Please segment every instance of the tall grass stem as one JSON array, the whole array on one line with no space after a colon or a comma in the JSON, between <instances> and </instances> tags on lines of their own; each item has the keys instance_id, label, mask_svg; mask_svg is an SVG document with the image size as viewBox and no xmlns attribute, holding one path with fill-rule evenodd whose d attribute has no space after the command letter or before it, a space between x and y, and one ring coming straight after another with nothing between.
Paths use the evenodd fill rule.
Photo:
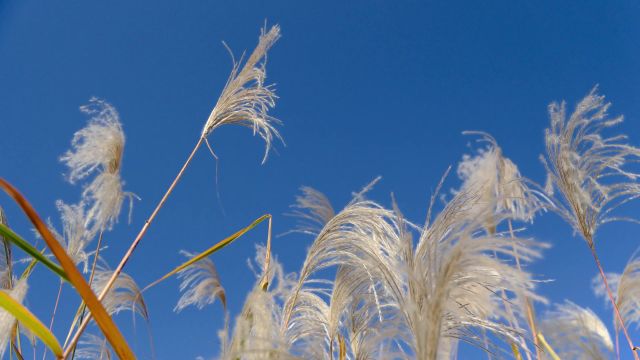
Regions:
<instances>
[{"instance_id":1,"label":"tall grass stem","mask_svg":"<svg viewBox=\"0 0 640 360\"><path fill-rule=\"evenodd\" d=\"M201 136L183 165L166 192L148 219L145 223L125 254L109 280L101 292L98 296L98 300L102 301L107 293L113 285L137 246L147 231L149 227L163 206L188 167L194 156L204 140L204 136ZM84 330L87 326L91 318L91 313L82 322L79 327L64 353L62 358L66 359L74 348Z\"/></svg>"},{"instance_id":2,"label":"tall grass stem","mask_svg":"<svg viewBox=\"0 0 640 360\"><path fill-rule=\"evenodd\" d=\"M612 292L609 286L606 276L602 267L595 249L595 244L591 241L589 246L594 259L598 268L601 277L605 286L606 291L609 298L612 304L616 318L619 322L620 326L621 327L626 338L635 360L640 360L635 347L631 338L627 330L623 319L620 313L616 302Z\"/></svg>"}]
</instances>

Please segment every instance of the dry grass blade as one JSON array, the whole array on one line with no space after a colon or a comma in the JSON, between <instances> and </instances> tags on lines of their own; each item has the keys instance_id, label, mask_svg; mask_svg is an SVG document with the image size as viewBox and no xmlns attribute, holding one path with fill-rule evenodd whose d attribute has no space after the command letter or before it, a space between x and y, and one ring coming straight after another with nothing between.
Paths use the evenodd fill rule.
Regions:
<instances>
[{"instance_id":1,"label":"dry grass blade","mask_svg":"<svg viewBox=\"0 0 640 360\"><path fill-rule=\"evenodd\" d=\"M346 360L346 346L345 342L344 337L340 335L338 339L339 339L339 360Z\"/></svg>"},{"instance_id":2,"label":"dry grass blade","mask_svg":"<svg viewBox=\"0 0 640 360\"><path fill-rule=\"evenodd\" d=\"M554 360L561 360L560 358L554 350L549 344L546 340L542 333L537 333L537 337L540 342L545 348L548 353L552 358Z\"/></svg>"},{"instance_id":3,"label":"dry grass blade","mask_svg":"<svg viewBox=\"0 0 640 360\"><path fill-rule=\"evenodd\" d=\"M147 286L143 290L143 292L181 271L217 251L228 245L267 219L271 219L271 214L265 214L260 217L244 228L217 243L208 249L194 256L165 275Z\"/></svg>"},{"instance_id":4,"label":"dry grass blade","mask_svg":"<svg viewBox=\"0 0 640 360\"><path fill-rule=\"evenodd\" d=\"M62 358L63 352L61 346L56 338L46 326L25 307L4 291L0 291L0 307L15 317L20 323L28 329L44 343L58 358Z\"/></svg>"},{"instance_id":5,"label":"dry grass blade","mask_svg":"<svg viewBox=\"0 0 640 360\"><path fill-rule=\"evenodd\" d=\"M0 186L6 193L12 197L25 213L42 237L53 254L58 260L69 278L69 281L74 287L90 309L97 324L100 328L118 356L122 359L134 359L135 357L124 338L113 321L95 295L71 259L27 200L9 183L0 177ZM69 355L66 351L63 357Z\"/></svg>"}]
</instances>

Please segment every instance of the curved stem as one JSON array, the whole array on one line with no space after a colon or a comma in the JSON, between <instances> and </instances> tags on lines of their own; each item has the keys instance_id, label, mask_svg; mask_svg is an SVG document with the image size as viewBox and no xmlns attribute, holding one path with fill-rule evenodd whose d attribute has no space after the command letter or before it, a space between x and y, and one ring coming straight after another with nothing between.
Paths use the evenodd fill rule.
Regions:
<instances>
[{"instance_id":1,"label":"curved stem","mask_svg":"<svg viewBox=\"0 0 640 360\"><path fill-rule=\"evenodd\" d=\"M609 298L612 304L614 311L615 316L619 323L627 340L629 347L633 354L635 360L640 360L635 347L631 338L627 330L623 319L620 313L616 302L612 292L610 288L605 274L598 257L593 242L590 242L591 245L589 246L590 250L598 268L599 272L605 286L606 291Z\"/></svg>"},{"instance_id":2,"label":"curved stem","mask_svg":"<svg viewBox=\"0 0 640 360\"><path fill-rule=\"evenodd\" d=\"M114 271L109 280L99 295L97 300L102 301L106 294L110 289L121 272L137 246L147 231L149 227L183 175L186 169L192 160L195 154L201 145L205 138L201 136L194 147L189 156L154 210L145 223ZM62 358L65 359L69 356L71 349L74 348L82 333L88 324L91 318L91 313L82 322L65 351Z\"/></svg>"}]
</instances>

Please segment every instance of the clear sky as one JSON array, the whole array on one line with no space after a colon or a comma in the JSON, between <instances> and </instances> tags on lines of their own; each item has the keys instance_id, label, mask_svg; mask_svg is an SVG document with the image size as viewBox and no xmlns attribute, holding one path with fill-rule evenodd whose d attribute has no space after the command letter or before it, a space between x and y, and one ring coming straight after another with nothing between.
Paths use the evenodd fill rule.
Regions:
<instances>
[{"instance_id":1,"label":"clear sky","mask_svg":"<svg viewBox=\"0 0 640 360\"><path fill-rule=\"evenodd\" d=\"M324 191L339 209L355 191L379 174L384 177L370 197L387 205L392 191L405 214L416 223L424 220L429 197L443 172L469 151L470 138L460 135L463 130L485 130L493 135L524 175L542 183L545 174L537 156L543 151L543 132L548 123L546 106L552 101L566 99L571 106L597 84L613 104L612 113L627 116L619 130L629 135L633 144L640 145L640 4L636 1L307 1L69 1L0 0L0 152L3 176L21 189L42 215L58 223L54 200L77 201L81 189L65 183L58 157L68 149L73 133L85 125L87 118L77 110L93 96L104 98L119 110L127 137L123 167L126 188L143 198L135 204L131 225L123 215L117 229L108 235L105 256L113 267L146 219L193 146L232 66L223 39L236 54L253 48L263 22L281 24L283 36L269 54L268 78L277 84L278 102L272 114L285 123L280 129L285 140L261 167L263 143L245 128L219 128L209 139L220 157L217 188L215 161L203 147L125 270L144 286L183 260L177 254L180 249L200 251L266 212L274 214L274 234L290 231L296 221L284 216L302 184ZM590 283L596 271L586 245L553 214L541 215L527 233L553 245L542 260L530 267L538 279L554 279L541 285L540 292L554 302L569 298L581 306L589 306L610 324L611 314L591 292ZM222 326L223 312L219 302L200 311L193 307L175 315L172 310L179 297L175 278L146 293L158 359L187 359L218 354L217 330ZM262 226L213 257L226 288L230 311L235 316L254 280L245 260L254 256L254 243L265 241L266 227ZM599 236L602 260L606 269L619 272L638 245L638 226L621 224L605 227ZM27 304L42 317L51 312L58 284L41 268L34 276ZM274 252L288 271L298 271L311 237L289 235L274 239ZM138 318L135 337L127 314L118 318L140 357L150 358L146 330ZM63 339L77 301L68 288L63 294L63 308L54 330ZM31 239L30 226L6 196L0 199L15 230ZM452 176L446 187L460 185Z\"/></svg>"}]
</instances>

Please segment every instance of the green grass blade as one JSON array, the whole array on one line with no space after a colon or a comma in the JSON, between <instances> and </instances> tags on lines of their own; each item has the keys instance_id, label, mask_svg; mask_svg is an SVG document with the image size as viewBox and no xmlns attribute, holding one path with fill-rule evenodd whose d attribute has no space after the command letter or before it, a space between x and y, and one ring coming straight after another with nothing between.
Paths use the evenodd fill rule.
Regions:
<instances>
[{"instance_id":1,"label":"green grass blade","mask_svg":"<svg viewBox=\"0 0 640 360\"><path fill-rule=\"evenodd\" d=\"M215 252L223 248L242 236L246 233L251 230L264 221L271 218L271 214L265 214L255 220L249 225L217 243L208 249L188 260L165 275L144 288L143 291L145 291L179 272L189 266L205 258Z\"/></svg>"},{"instance_id":2,"label":"green grass blade","mask_svg":"<svg viewBox=\"0 0 640 360\"><path fill-rule=\"evenodd\" d=\"M15 317L20 323L28 329L44 343L58 358L62 357L63 351L58 341L45 325L26 308L10 296L4 291L0 291L0 306Z\"/></svg>"},{"instance_id":3,"label":"green grass blade","mask_svg":"<svg viewBox=\"0 0 640 360\"><path fill-rule=\"evenodd\" d=\"M56 274L65 281L69 281L68 277L62 268L53 262L21 237L15 233L9 228L5 224L0 224L0 233L3 237L28 254L33 258L40 262Z\"/></svg>"}]
</instances>

